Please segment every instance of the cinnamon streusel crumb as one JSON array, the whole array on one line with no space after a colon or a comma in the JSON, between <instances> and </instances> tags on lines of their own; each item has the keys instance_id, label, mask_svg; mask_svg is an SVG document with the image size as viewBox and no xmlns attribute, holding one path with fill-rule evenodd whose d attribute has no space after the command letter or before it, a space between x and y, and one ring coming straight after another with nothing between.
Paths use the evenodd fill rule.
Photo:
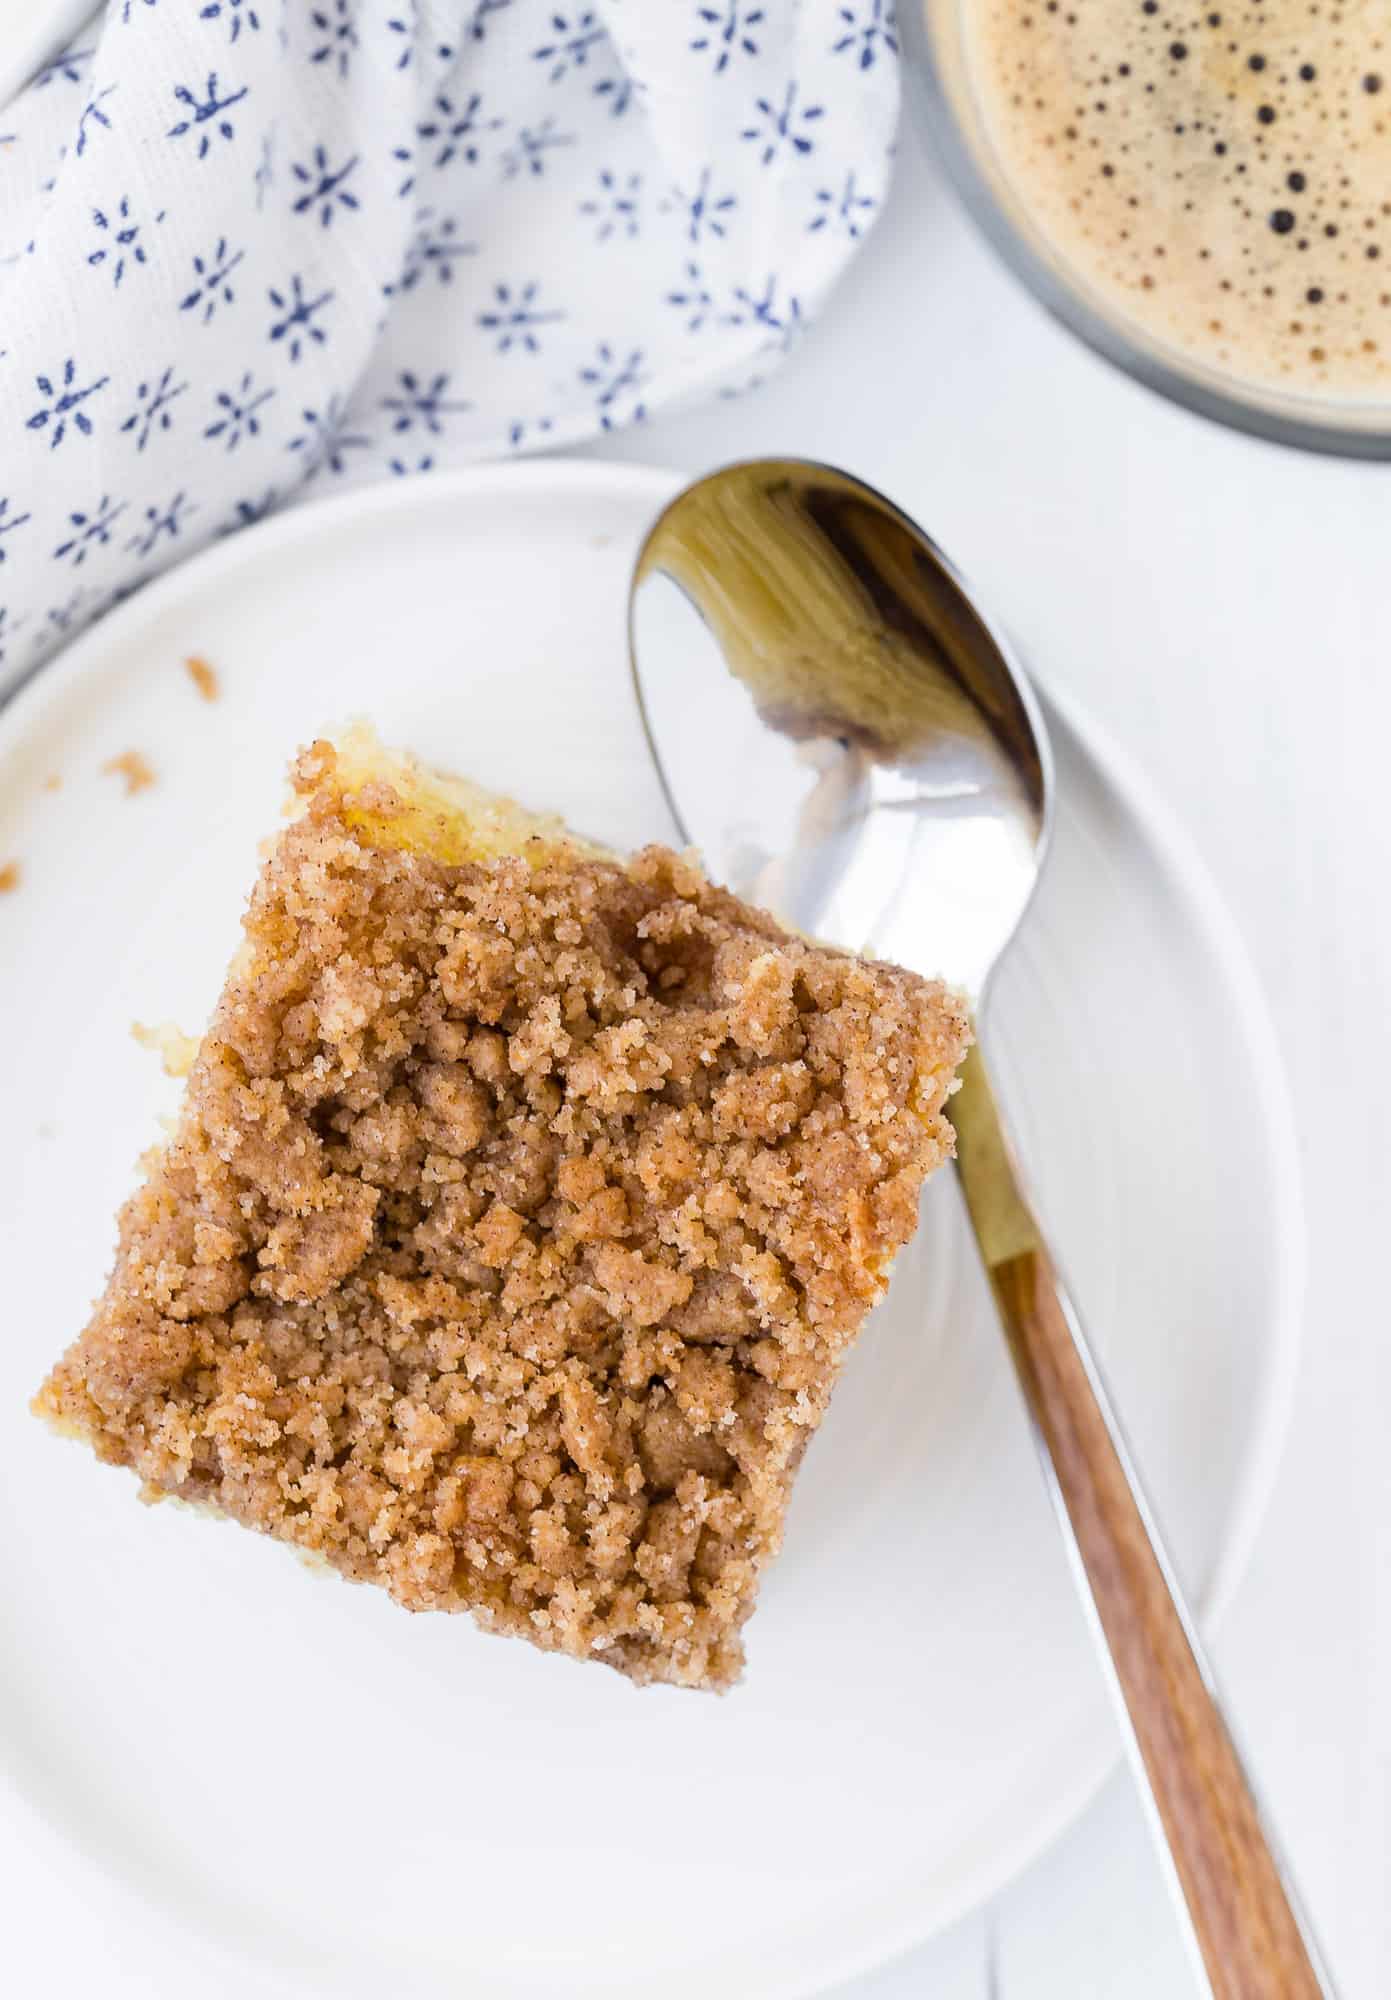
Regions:
<instances>
[{"instance_id":1,"label":"cinnamon streusel crumb","mask_svg":"<svg viewBox=\"0 0 1391 2000\"><path fill-rule=\"evenodd\" d=\"M367 778L323 742L298 761L302 814L279 836L252 895L243 945L190 1076L178 1129L121 1215L117 1265L90 1324L41 1389L36 1408L159 1491L206 1503L385 1589L408 1609L470 1610L484 1625L651 1680L720 1688L736 1679L760 1569L778 1547L791 1480L847 1350L915 1224L920 1186L951 1145L942 1107L968 1036L961 1004L936 983L805 943L709 882L689 860L654 846L624 865L537 823L517 854L471 853L463 819L447 827L440 794L388 759Z\"/></svg>"}]
</instances>

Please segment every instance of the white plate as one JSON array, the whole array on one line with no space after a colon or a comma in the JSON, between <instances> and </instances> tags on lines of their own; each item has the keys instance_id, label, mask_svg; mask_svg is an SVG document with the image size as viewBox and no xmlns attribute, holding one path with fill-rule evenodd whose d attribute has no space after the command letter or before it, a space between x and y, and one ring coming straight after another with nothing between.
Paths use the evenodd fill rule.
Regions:
<instances>
[{"instance_id":1,"label":"white plate","mask_svg":"<svg viewBox=\"0 0 1391 2000\"><path fill-rule=\"evenodd\" d=\"M0 857L20 860L20 887L0 902L0 1036L23 1056L7 1078L0 1188L9 1294L0 1364L0 1511L14 1524L0 1554L0 1748L25 1803L151 1906L219 1941L246 1976L293 1968L302 1994L677 1995L805 1995L926 1935L1002 1882L1080 1807L1116 1754L1116 1736L949 1176L929 1189L922 1228L805 1464L783 1553L750 1630L747 1680L724 1701L651 1689L477 1633L465 1618L408 1618L377 1593L314 1577L270 1543L135 1500L132 1482L46 1434L24 1408L47 1363L79 1326L111 1256L111 1217L176 1090L129 1034L133 1020L201 1024L218 989L261 838L276 822L287 753L326 724L366 712L384 734L625 844L669 833L628 693L623 611L631 552L671 481L635 468L539 462L364 492L248 532L149 589L38 678L0 719ZM992 1033L1002 1085L1184 1572L1209 1610L1229 1585L1264 1498L1287 1411L1301 1233L1285 1103L1263 1012L1228 926L1190 852L1131 775L1053 707L1062 807L1046 886L1000 982ZM128 748L146 755L159 782L132 798L100 766ZM180 664L193 651L216 665L224 697L203 703Z\"/></svg>"}]
</instances>

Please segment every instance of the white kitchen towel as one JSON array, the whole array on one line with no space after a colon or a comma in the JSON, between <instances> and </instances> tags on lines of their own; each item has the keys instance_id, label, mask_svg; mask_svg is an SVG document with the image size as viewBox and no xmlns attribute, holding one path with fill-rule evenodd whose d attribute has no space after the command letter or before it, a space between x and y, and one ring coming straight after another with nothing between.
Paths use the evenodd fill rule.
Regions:
<instances>
[{"instance_id":1,"label":"white kitchen towel","mask_svg":"<svg viewBox=\"0 0 1391 2000\"><path fill-rule=\"evenodd\" d=\"M329 488L577 440L639 420L661 402L751 386L799 335L872 222L889 176L899 87L891 0L442 0L110 0L86 31L0 113L0 687L28 672L117 599L216 536Z\"/></svg>"}]
</instances>

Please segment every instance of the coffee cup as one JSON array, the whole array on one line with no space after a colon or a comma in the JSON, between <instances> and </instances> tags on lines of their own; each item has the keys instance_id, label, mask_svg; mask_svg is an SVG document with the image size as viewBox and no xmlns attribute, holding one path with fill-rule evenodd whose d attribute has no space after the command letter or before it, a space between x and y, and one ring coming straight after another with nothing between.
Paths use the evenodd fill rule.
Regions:
<instances>
[{"instance_id":1,"label":"coffee cup","mask_svg":"<svg viewBox=\"0 0 1391 2000\"><path fill-rule=\"evenodd\" d=\"M1169 0L900 0L905 60L933 140L967 206L1011 267L1057 317L1131 375L1203 415L1284 443L1364 457L1391 457L1391 32L1383 40L1372 10L1312 10L1291 0L1192 9Z\"/></svg>"}]
</instances>

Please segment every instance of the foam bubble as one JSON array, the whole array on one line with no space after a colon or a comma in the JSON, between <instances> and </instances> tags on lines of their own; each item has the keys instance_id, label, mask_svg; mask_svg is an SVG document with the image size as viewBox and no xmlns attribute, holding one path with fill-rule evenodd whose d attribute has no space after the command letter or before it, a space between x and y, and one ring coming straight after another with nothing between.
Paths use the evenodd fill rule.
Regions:
<instances>
[{"instance_id":1,"label":"foam bubble","mask_svg":"<svg viewBox=\"0 0 1391 2000\"><path fill-rule=\"evenodd\" d=\"M1258 382L1333 398L1391 393L1391 90L1391 10L1380 0L1280 0L1194 9L1168 0L962 0L973 79L995 150L1020 202L1064 262L1111 304L1193 357Z\"/></svg>"}]
</instances>

